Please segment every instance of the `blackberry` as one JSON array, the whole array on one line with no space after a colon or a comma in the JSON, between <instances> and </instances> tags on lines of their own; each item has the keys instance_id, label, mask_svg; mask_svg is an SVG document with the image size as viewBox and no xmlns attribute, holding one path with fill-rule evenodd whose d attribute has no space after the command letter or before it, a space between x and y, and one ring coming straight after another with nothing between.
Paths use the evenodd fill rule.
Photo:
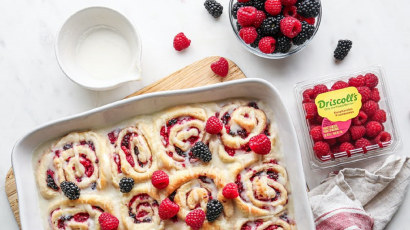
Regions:
<instances>
[{"instance_id":1,"label":"blackberry","mask_svg":"<svg viewBox=\"0 0 410 230\"><path fill-rule=\"evenodd\" d=\"M261 27L260 27L265 35L274 35L278 33L280 29L280 22L279 17L271 17L266 19L262 22Z\"/></svg>"},{"instance_id":2,"label":"blackberry","mask_svg":"<svg viewBox=\"0 0 410 230\"><path fill-rule=\"evenodd\" d=\"M239 9L240 8L246 6L246 4L245 3L237 2L233 5L231 12L234 19L237 19L237 13Z\"/></svg>"},{"instance_id":3,"label":"blackberry","mask_svg":"<svg viewBox=\"0 0 410 230\"><path fill-rule=\"evenodd\" d=\"M311 25L304 21L302 21L302 29L300 33L295 37L292 40L293 44L298 45L302 45L306 41L311 38L314 32L315 28L313 25Z\"/></svg>"},{"instance_id":4,"label":"blackberry","mask_svg":"<svg viewBox=\"0 0 410 230\"><path fill-rule=\"evenodd\" d=\"M258 47L259 43L259 42L265 35L260 27L259 29L258 27L257 32L258 35L254 42L250 44L251 47L256 48Z\"/></svg>"},{"instance_id":5,"label":"blackberry","mask_svg":"<svg viewBox=\"0 0 410 230\"><path fill-rule=\"evenodd\" d=\"M120 190L122 193L126 193L130 192L133 188L134 184L134 180L131 178L130 178L125 177L120 180L119 185Z\"/></svg>"},{"instance_id":6,"label":"blackberry","mask_svg":"<svg viewBox=\"0 0 410 230\"><path fill-rule=\"evenodd\" d=\"M64 145L63 148L65 150L71 149L73 145L72 143L68 143Z\"/></svg>"},{"instance_id":7,"label":"blackberry","mask_svg":"<svg viewBox=\"0 0 410 230\"><path fill-rule=\"evenodd\" d=\"M274 53L287 53L290 49L292 45L291 40L291 39L285 36L284 36L276 39L276 42L275 49Z\"/></svg>"},{"instance_id":8,"label":"blackberry","mask_svg":"<svg viewBox=\"0 0 410 230\"><path fill-rule=\"evenodd\" d=\"M64 221L62 222L67 221L68 221L72 219L74 217L70 215L64 215L60 217L59 220Z\"/></svg>"},{"instance_id":9,"label":"blackberry","mask_svg":"<svg viewBox=\"0 0 410 230\"><path fill-rule=\"evenodd\" d=\"M222 203L217 200L213 199L207 203L207 207L206 218L208 221L208 222L212 222L216 220L219 217L223 210L223 206Z\"/></svg>"},{"instance_id":10,"label":"blackberry","mask_svg":"<svg viewBox=\"0 0 410 230\"><path fill-rule=\"evenodd\" d=\"M352 41L348 40L340 40L339 39L338 44L334 52L334 57L339 60L343 60L348 54L350 50L352 47Z\"/></svg>"},{"instance_id":11,"label":"blackberry","mask_svg":"<svg viewBox=\"0 0 410 230\"><path fill-rule=\"evenodd\" d=\"M197 158L198 158L204 162L208 162L212 160L212 156L210 151L207 145L200 141L197 141L193 147L192 146L191 152L192 152L194 157Z\"/></svg>"},{"instance_id":12,"label":"blackberry","mask_svg":"<svg viewBox=\"0 0 410 230\"><path fill-rule=\"evenodd\" d=\"M71 200L77 200L80 196L80 189L75 183L68 181L63 181L60 185L60 187L63 192L65 196Z\"/></svg>"},{"instance_id":13,"label":"blackberry","mask_svg":"<svg viewBox=\"0 0 410 230\"><path fill-rule=\"evenodd\" d=\"M247 105L250 107L257 109L259 109L259 108L256 102L251 102Z\"/></svg>"},{"instance_id":14,"label":"blackberry","mask_svg":"<svg viewBox=\"0 0 410 230\"><path fill-rule=\"evenodd\" d=\"M178 155L184 157L186 157L186 153L185 155L184 151L182 151L179 147L175 147L175 149Z\"/></svg>"},{"instance_id":15,"label":"blackberry","mask_svg":"<svg viewBox=\"0 0 410 230\"><path fill-rule=\"evenodd\" d=\"M48 174L47 176L46 183L47 181L47 186L56 191L58 191L58 189L59 189L54 180L52 176Z\"/></svg>"},{"instance_id":16,"label":"blackberry","mask_svg":"<svg viewBox=\"0 0 410 230\"><path fill-rule=\"evenodd\" d=\"M240 22L236 21L236 25L238 33L240 30L241 28L242 30L242 26L238 23Z\"/></svg>"},{"instance_id":17,"label":"blackberry","mask_svg":"<svg viewBox=\"0 0 410 230\"><path fill-rule=\"evenodd\" d=\"M178 121L178 119L174 118L168 121L168 126L170 126L175 125Z\"/></svg>"},{"instance_id":18,"label":"blackberry","mask_svg":"<svg viewBox=\"0 0 410 230\"><path fill-rule=\"evenodd\" d=\"M94 190L95 190L97 186L96 182L93 182L91 185L91 189Z\"/></svg>"},{"instance_id":19,"label":"blackberry","mask_svg":"<svg viewBox=\"0 0 410 230\"><path fill-rule=\"evenodd\" d=\"M297 13L302 16L306 18L309 18L318 16L320 9L320 3L315 0L305 0L297 5Z\"/></svg>"},{"instance_id":20,"label":"blackberry","mask_svg":"<svg viewBox=\"0 0 410 230\"><path fill-rule=\"evenodd\" d=\"M204 5L209 14L210 14L215 18L216 18L220 17L223 12L223 6L219 3L214 0L206 0L204 3Z\"/></svg>"},{"instance_id":21,"label":"blackberry","mask_svg":"<svg viewBox=\"0 0 410 230\"><path fill-rule=\"evenodd\" d=\"M251 6L255 7L257 10L261 10L263 11L265 9L264 6L266 0L252 0L248 2L248 5Z\"/></svg>"}]
</instances>

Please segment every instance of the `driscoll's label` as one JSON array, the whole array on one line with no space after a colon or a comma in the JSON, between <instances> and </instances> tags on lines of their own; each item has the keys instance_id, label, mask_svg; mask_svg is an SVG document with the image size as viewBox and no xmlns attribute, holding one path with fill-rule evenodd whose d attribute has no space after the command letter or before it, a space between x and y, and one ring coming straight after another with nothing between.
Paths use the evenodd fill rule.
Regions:
<instances>
[{"instance_id":1,"label":"driscoll's label","mask_svg":"<svg viewBox=\"0 0 410 230\"><path fill-rule=\"evenodd\" d=\"M347 132L350 127L351 123L351 119L357 117L359 112L362 105L361 101L362 97L361 95L355 87L350 87L342 89L328 92L318 95L315 100L318 110L318 114L324 118L322 125L322 134L325 139L330 139L338 137L342 135Z\"/></svg>"}]
</instances>

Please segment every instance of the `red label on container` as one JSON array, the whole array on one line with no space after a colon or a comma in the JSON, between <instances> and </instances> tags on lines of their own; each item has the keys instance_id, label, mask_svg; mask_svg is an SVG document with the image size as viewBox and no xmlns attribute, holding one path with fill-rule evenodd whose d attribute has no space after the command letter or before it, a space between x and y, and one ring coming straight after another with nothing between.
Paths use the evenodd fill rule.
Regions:
<instances>
[{"instance_id":1,"label":"red label on container","mask_svg":"<svg viewBox=\"0 0 410 230\"><path fill-rule=\"evenodd\" d=\"M326 118L324 118L322 124L322 134L325 140L326 139L332 139L341 136L346 133L349 129L351 124L351 120L348 120L343 122L339 121L337 122L333 122L331 121Z\"/></svg>"}]
</instances>

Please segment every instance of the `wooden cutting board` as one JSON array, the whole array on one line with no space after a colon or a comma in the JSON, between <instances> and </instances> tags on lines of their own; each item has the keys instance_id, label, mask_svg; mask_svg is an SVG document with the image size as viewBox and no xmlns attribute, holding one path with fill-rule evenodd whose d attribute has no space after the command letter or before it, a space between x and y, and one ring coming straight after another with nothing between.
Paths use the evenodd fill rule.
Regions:
<instances>
[{"instance_id":1,"label":"wooden cutting board","mask_svg":"<svg viewBox=\"0 0 410 230\"><path fill-rule=\"evenodd\" d=\"M229 73L224 79L214 74L210 68L211 63L217 61L220 57L214 56L205 58L181 69L174 73L128 96L126 98L148 93L161 91L183 89L196 87L245 78L246 77L239 67L233 62L227 59L229 64ZM11 167L6 177L5 188L8 199L12 210L19 226L21 229L20 223L20 219L18 205L18 200L14 176L13 170Z\"/></svg>"}]
</instances>

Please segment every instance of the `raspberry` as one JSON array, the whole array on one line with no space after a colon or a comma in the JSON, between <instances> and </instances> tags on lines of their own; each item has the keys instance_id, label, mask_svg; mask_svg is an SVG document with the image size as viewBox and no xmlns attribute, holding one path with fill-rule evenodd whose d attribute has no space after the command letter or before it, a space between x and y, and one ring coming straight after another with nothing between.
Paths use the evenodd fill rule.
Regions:
<instances>
[{"instance_id":1,"label":"raspberry","mask_svg":"<svg viewBox=\"0 0 410 230\"><path fill-rule=\"evenodd\" d=\"M334 83L331 88L333 90L337 90L349 87L348 83L347 83L343 81L338 81Z\"/></svg>"},{"instance_id":2,"label":"raspberry","mask_svg":"<svg viewBox=\"0 0 410 230\"><path fill-rule=\"evenodd\" d=\"M357 87L358 92L361 94L362 98L361 100L362 102L363 103L369 100L371 96L371 92L370 88L369 88L365 86L361 87Z\"/></svg>"},{"instance_id":3,"label":"raspberry","mask_svg":"<svg viewBox=\"0 0 410 230\"><path fill-rule=\"evenodd\" d=\"M304 43L313 36L315 29L316 28L312 25L311 25L304 21L302 21L301 24L302 24L302 28L300 33L292 39L293 44L297 45L301 45Z\"/></svg>"},{"instance_id":4,"label":"raspberry","mask_svg":"<svg viewBox=\"0 0 410 230\"><path fill-rule=\"evenodd\" d=\"M323 139L322 131L322 127L320 126L316 126L318 127L315 127L310 130L310 134L312 138L313 141L315 142L322 141Z\"/></svg>"},{"instance_id":5,"label":"raspberry","mask_svg":"<svg viewBox=\"0 0 410 230\"><path fill-rule=\"evenodd\" d=\"M304 109L306 112L306 119L310 119L315 117L317 114L317 107L315 103L307 103L303 104Z\"/></svg>"},{"instance_id":6,"label":"raspberry","mask_svg":"<svg viewBox=\"0 0 410 230\"><path fill-rule=\"evenodd\" d=\"M210 14L215 18L216 18L220 17L223 12L223 7L220 3L215 1L216 0L206 0L204 4L205 7L209 14Z\"/></svg>"},{"instance_id":7,"label":"raspberry","mask_svg":"<svg viewBox=\"0 0 410 230\"><path fill-rule=\"evenodd\" d=\"M275 49L276 40L272 37L265 37L261 39L258 46L261 52L269 54L273 53Z\"/></svg>"},{"instance_id":8,"label":"raspberry","mask_svg":"<svg viewBox=\"0 0 410 230\"><path fill-rule=\"evenodd\" d=\"M264 20L266 19L266 15L264 11L260 10L257 10L256 15L255 22L254 20L253 25L255 28L259 28Z\"/></svg>"},{"instance_id":9,"label":"raspberry","mask_svg":"<svg viewBox=\"0 0 410 230\"><path fill-rule=\"evenodd\" d=\"M329 91L327 87L325 85L321 84L314 86L313 90L314 92L314 97L315 99L318 95Z\"/></svg>"},{"instance_id":10,"label":"raspberry","mask_svg":"<svg viewBox=\"0 0 410 230\"><path fill-rule=\"evenodd\" d=\"M379 90L376 88L375 88L371 91L371 95L370 100L372 100L376 102L379 102L381 98L380 95Z\"/></svg>"},{"instance_id":11,"label":"raspberry","mask_svg":"<svg viewBox=\"0 0 410 230\"><path fill-rule=\"evenodd\" d=\"M255 27L244 27L239 31L239 35L246 44L250 44L254 42L256 39L258 35L256 30Z\"/></svg>"},{"instance_id":12,"label":"raspberry","mask_svg":"<svg viewBox=\"0 0 410 230\"><path fill-rule=\"evenodd\" d=\"M338 60L342 60L347 56L349 52L352 47L352 41L348 40L339 40L336 48L334 52L334 58Z\"/></svg>"},{"instance_id":13,"label":"raspberry","mask_svg":"<svg viewBox=\"0 0 410 230\"><path fill-rule=\"evenodd\" d=\"M350 151L356 148L352 145L352 144L348 142L345 142L341 144L339 150L341 152L345 152Z\"/></svg>"},{"instance_id":14,"label":"raspberry","mask_svg":"<svg viewBox=\"0 0 410 230\"><path fill-rule=\"evenodd\" d=\"M205 218L205 212L201 209L196 209L188 213L185 219L186 224L195 230L199 230L202 226L204 222Z\"/></svg>"},{"instance_id":15,"label":"raspberry","mask_svg":"<svg viewBox=\"0 0 410 230\"><path fill-rule=\"evenodd\" d=\"M377 76L371 73L369 73L365 75L365 78L366 86L370 88L371 89L375 88L378 84L379 80L378 80Z\"/></svg>"},{"instance_id":16,"label":"raspberry","mask_svg":"<svg viewBox=\"0 0 410 230\"><path fill-rule=\"evenodd\" d=\"M368 118L367 114L365 112L361 111L360 111L358 115L358 116L353 119L352 120L353 124L357 126L364 125L366 122Z\"/></svg>"},{"instance_id":17,"label":"raspberry","mask_svg":"<svg viewBox=\"0 0 410 230\"><path fill-rule=\"evenodd\" d=\"M296 4L297 0L281 0L281 4L285 6L294 6Z\"/></svg>"},{"instance_id":18,"label":"raspberry","mask_svg":"<svg viewBox=\"0 0 410 230\"><path fill-rule=\"evenodd\" d=\"M366 102L362 105L362 110L370 117L372 117L379 108L379 107L378 103L377 103L373 101L370 100Z\"/></svg>"},{"instance_id":19,"label":"raspberry","mask_svg":"<svg viewBox=\"0 0 410 230\"><path fill-rule=\"evenodd\" d=\"M281 0L267 0L265 3L265 9L267 12L268 13L273 16L278 15L282 10Z\"/></svg>"},{"instance_id":20,"label":"raspberry","mask_svg":"<svg viewBox=\"0 0 410 230\"><path fill-rule=\"evenodd\" d=\"M304 91L302 95L304 99L315 99L315 93L313 89L308 89Z\"/></svg>"},{"instance_id":21,"label":"raspberry","mask_svg":"<svg viewBox=\"0 0 410 230\"><path fill-rule=\"evenodd\" d=\"M210 162L212 159L212 155L207 145L200 141L199 141L195 143L195 144L191 149L191 151L194 157L199 159L203 161L204 162Z\"/></svg>"},{"instance_id":22,"label":"raspberry","mask_svg":"<svg viewBox=\"0 0 410 230\"><path fill-rule=\"evenodd\" d=\"M228 62L225 58L221 57L218 61L212 63L211 66L212 71L216 74L222 77L226 77L229 71L229 66Z\"/></svg>"},{"instance_id":23,"label":"raspberry","mask_svg":"<svg viewBox=\"0 0 410 230\"><path fill-rule=\"evenodd\" d=\"M298 10L298 14L304 17L309 18L318 16L318 15L320 11L320 3L315 0L306 0L301 2L297 4Z\"/></svg>"},{"instance_id":24,"label":"raspberry","mask_svg":"<svg viewBox=\"0 0 410 230\"><path fill-rule=\"evenodd\" d=\"M359 87L364 86L365 86L365 77L361 75L358 75L360 76L350 78L348 81L349 86Z\"/></svg>"},{"instance_id":25,"label":"raspberry","mask_svg":"<svg viewBox=\"0 0 410 230\"><path fill-rule=\"evenodd\" d=\"M251 149L253 151L258 154L262 155L266 155L270 153L271 149L271 142L268 137L264 134L259 134L259 135L252 137L249 141L249 146Z\"/></svg>"},{"instance_id":26,"label":"raspberry","mask_svg":"<svg viewBox=\"0 0 410 230\"><path fill-rule=\"evenodd\" d=\"M288 17L288 16L292 17L296 17L297 15L297 7L295 6L286 6L283 10L283 16Z\"/></svg>"},{"instance_id":27,"label":"raspberry","mask_svg":"<svg viewBox=\"0 0 410 230\"><path fill-rule=\"evenodd\" d=\"M161 219L164 220L169 219L173 217L178 213L180 208L177 203L172 202L169 198L165 198L161 203L158 210L158 213Z\"/></svg>"},{"instance_id":28,"label":"raspberry","mask_svg":"<svg viewBox=\"0 0 410 230\"><path fill-rule=\"evenodd\" d=\"M184 33L180 32L182 33L178 33L174 38L173 45L176 51L181 51L189 47L191 42L184 34Z\"/></svg>"},{"instance_id":29,"label":"raspberry","mask_svg":"<svg viewBox=\"0 0 410 230\"><path fill-rule=\"evenodd\" d=\"M223 188L222 192L223 196L228 199L233 199L238 197L239 196L238 189L237 185L234 183L229 183Z\"/></svg>"},{"instance_id":30,"label":"raspberry","mask_svg":"<svg viewBox=\"0 0 410 230\"><path fill-rule=\"evenodd\" d=\"M349 130L351 135L352 140L356 140L361 138L362 137L366 134L366 128L363 126L351 126Z\"/></svg>"},{"instance_id":31,"label":"raspberry","mask_svg":"<svg viewBox=\"0 0 410 230\"><path fill-rule=\"evenodd\" d=\"M373 137L377 135L382 131L382 127L380 123L376 121L371 121L366 124L366 135L369 137Z\"/></svg>"},{"instance_id":32,"label":"raspberry","mask_svg":"<svg viewBox=\"0 0 410 230\"><path fill-rule=\"evenodd\" d=\"M376 121L380 123L383 123L387 121L386 114L387 113L383 110L377 110L374 114L370 119L370 121Z\"/></svg>"},{"instance_id":33,"label":"raspberry","mask_svg":"<svg viewBox=\"0 0 410 230\"><path fill-rule=\"evenodd\" d=\"M223 126L219 119L215 116L212 116L207 120L205 129L207 133L214 134L220 133L223 127Z\"/></svg>"},{"instance_id":34,"label":"raspberry","mask_svg":"<svg viewBox=\"0 0 410 230\"><path fill-rule=\"evenodd\" d=\"M339 153L340 151L340 145L335 145L331 146L331 152L335 154L335 153Z\"/></svg>"},{"instance_id":35,"label":"raspberry","mask_svg":"<svg viewBox=\"0 0 410 230\"><path fill-rule=\"evenodd\" d=\"M387 132L383 131L381 132L374 138L373 142L376 144L384 142L387 142L391 140L391 135Z\"/></svg>"},{"instance_id":36,"label":"raspberry","mask_svg":"<svg viewBox=\"0 0 410 230\"><path fill-rule=\"evenodd\" d=\"M371 145L371 143L368 139L364 138L362 138L358 139L355 143L355 148L363 148Z\"/></svg>"},{"instance_id":37,"label":"raspberry","mask_svg":"<svg viewBox=\"0 0 410 230\"><path fill-rule=\"evenodd\" d=\"M242 27L252 26L252 25L256 19L256 17L257 11L255 7L246 6L246 7L240 7L237 13L237 20Z\"/></svg>"},{"instance_id":38,"label":"raspberry","mask_svg":"<svg viewBox=\"0 0 410 230\"><path fill-rule=\"evenodd\" d=\"M101 228L101 230L117 230L119 224L119 220L114 216L108 213L103 213L99 216L98 220Z\"/></svg>"},{"instance_id":39,"label":"raspberry","mask_svg":"<svg viewBox=\"0 0 410 230\"><path fill-rule=\"evenodd\" d=\"M321 141L317 142L316 142L313 148L314 151L316 155L319 159L323 157L324 156L328 155L330 151L330 147L328 143Z\"/></svg>"},{"instance_id":40,"label":"raspberry","mask_svg":"<svg viewBox=\"0 0 410 230\"><path fill-rule=\"evenodd\" d=\"M294 38L295 37L300 33L302 29L302 25L300 21L295 18L291 17L286 17L280 21L280 28L282 33L286 36L290 38Z\"/></svg>"},{"instance_id":41,"label":"raspberry","mask_svg":"<svg viewBox=\"0 0 410 230\"><path fill-rule=\"evenodd\" d=\"M337 139L335 138L331 138L333 139L325 139L325 143L326 142L331 146L335 145L337 143Z\"/></svg>"},{"instance_id":42,"label":"raspberry","mask_svg":"<svg viewBox=\"0 0 410 230\"><path fill-rule=\"evenodd\" d=\"M215 199L211 200L207 203L207 205L206 218L208 222L212 222L216 220L219 217L223 210L223 206L221 202Z\"/></svg>"},{"instance_id":43,"label":"raspberry","mask_svg":"<svg viewBox=\"0 0 410 230\"><path fill-rule=\"evenodd\" d=\"M165 172L161 170L156 170L152 175L151 181L154 187L158 189L163 189L167 187L169 183L169 177Z\"/></svg>"},{"instance_id":44,"label":"raspberry","mask_svg":"<svg viewBox=\"0 0 410 230\"><path fill-rule=\"evenodd\" d=\"M337 139L339 143L350 142L351 140L351 136L350 132L347 132L345 133L337 138Z\"/></svg>"}]
</instances>

